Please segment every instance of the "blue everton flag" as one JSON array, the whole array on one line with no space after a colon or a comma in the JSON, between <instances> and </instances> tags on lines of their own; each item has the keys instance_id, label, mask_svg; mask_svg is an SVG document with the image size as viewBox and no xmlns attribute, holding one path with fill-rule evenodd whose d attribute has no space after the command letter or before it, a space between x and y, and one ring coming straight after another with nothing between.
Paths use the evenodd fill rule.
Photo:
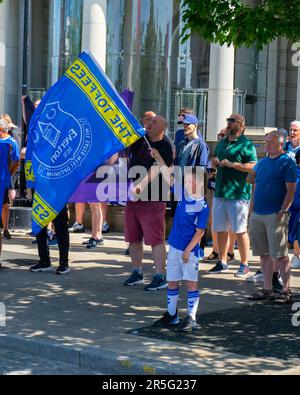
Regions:
<instances>
[{"instance_id":1,"label":"blue everton flag","mask_svg":"<svg viewBox=\"0 0 300 395\"><path fill-rule=\"evenodd\" d=\"M91 56L84 52L76 59L63 76L46 94L32 116L30 124L30 131L32 148L30 151L33 173L35 177L35 192L33 200L32 221L32 230L36 234L57 216L79 184L83 179L113 154L122 150L144 136L144 130L134 117L100 67Z\"/></svg>"}]
</instances>

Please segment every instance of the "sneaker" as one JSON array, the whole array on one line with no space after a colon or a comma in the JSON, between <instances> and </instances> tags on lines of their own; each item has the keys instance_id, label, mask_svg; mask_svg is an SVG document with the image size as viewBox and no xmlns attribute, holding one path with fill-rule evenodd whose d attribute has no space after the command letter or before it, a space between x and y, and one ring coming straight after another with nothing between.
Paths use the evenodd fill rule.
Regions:
<instances>
[{"instance_id":1,"label":"sneaker","mask_svg":"<svg viewBox=\"0 0 300 395\"><path fill-rule=\"evenodd\" d=\"M223 263L220 261L218 261L216 265L211 269L208 271L206 272L208 273L215 274L227 271L228 269L228 265Z\"/></svg>"},{"instance_id":2,"label":"sneaker","mask_svg":"<svg viewBox=\"0 0 300 395\"><path fill-rule=\"evenodd\" d=\"M102 229L102 233L108 233L110 231L110 227L108 223L106 222L107 223L103 224Z\"/></svg>"},{"instance_id":3,"label":"sneaker","mask_svg":"<svg viewBox=\"0 0 300 395\"><path fill-rule=\"evenodd\" d=\"M282 291L283 287L282 282L280 278L278 273L276 272L274 273L273 274L272 283L273 291L279 293Z\"/></svg>"},{"instance_id":4,"label":"sneaker","mask_svg":"<svg viewBox=\"0 0 300 395\"><path fill-rule=\"evenodd\" d=\"M104 241L101 237L101 239L90 238L87 244L86 243L86 247L87 249L96 248L99 244L99 246L103 246L104 245Z\"/></svg>"},{"instance_id":5,"label":"sneaker","mask_svg":"<svg viewBox=\"0 0 300 395\"><path fill-rule=\"evenodd\" d=\"M131 286L139 284L143 284L144 282L143 277L143 273L138 273L140 272L136 271L137 270L133 271L130 277L124 282L124 286Z\"/></svg>"},{"instance_id":6,"label":"sneaker","mask_svg":"<svg viewBox=\"0 0 300 395\"><path fill-rule=\"evenodd\" d=\"M56 271L56 274L61 275L62 275L66 274L70 272L70 268L66 265L59 265L59 266Z\"/></svg>"},{"instance_id":7,"label":"sneaker","mask_svg":"<svg viewBox=\"0 0 300 395\"><path fill-rule=\"evenodd\" d=\"M51 246L56 245L58 244L56 236L55 235L50 239L48 239L48 245Z\"/></svg>"},{"instance_id":8,"label":"sneaker","mask_svg":"<svg viewBox=\"0 0 300 395\"><path fill-rule=\"evenodd\" d=\"M291 260L291 267L292 269L296 269L300 268L300 261L299 257L298 257L294 255Z\"/></svg>"},{"instance_id":9,"label":"sneaker","mask_svg":"<svg viewBox=\"0 0 300 395\"><path fill-rule=\"evenodd\" d=\"M12 237L10 233L6 228L3 232L3 237L6 239L11 239Z\"/></svg>"},{"instance_id":10,"label":"sneaker","mask_svg":"<svg viewBox=\"0 0 300 395\"><path fill-rule=\"evenodd\" d=\"M162 289L168 287L165 277L163 277L159 275L154 275L152 279L152 282L145 287L145 290L148 291L153 291Z\"/></svg>"},{"instance_id":11,"label":"sneaker","mask_svg":"<svg viewBox=\"0 0 300 395\"><path fill-rule=\"evenodd\" d=\"M246 278L247 281L250 282L256 283L259 282L263 282L264 280L264 276L261 270L256 270L258 271L254 274Z\"/></svg>"},{"instance_id":12,"label":"sneaker","mask_svg":"<svg viewBox=\"0 0 300 395\"><path fill-rule=\"evenodd\" d=\"M243 278L247 276L249 273L249 266L242 263L241 263L239 268L237 272L235 273L235 277Z\"/></svg>"},{"instance_id":13,"label":"sneaker","mask_svg":"<svg viewBox=\"0 0 300 395\"><path fill-rule=\"evenodd\" d=\"M52 271L51 263L48 263L40 262L35 265L30 267L30 271L33 272L45 272Z\"/></svg>"},{"instance_id":14,"label":"sneaker","mask_svg":"<svg viewBox=\"0 0 300 395\"><path fill-rule=\"evenodd\" d=\"M167 310L159 320L155 321L153 325L156 326L163 325L161 326L178 325L180 322L178 315L178 312L177 309L175 315L170 315L168 311Z\"/></svg>"},{"instance_id":15,"label":"sneaker","mask_svg":"<svg viewBox=\"0 0 300 395\"><path fill-rule=\"evenodd\" d=\"M182 332L190 332L194 330L200 329L200 325L189 315L187 315L180 323L179 330Z\"/></svg>"},{"instance_id":16,"label":"sneaker","mask_svg":"<svg viewBox=\"0 0 300 395\"><path fill-rule=\"evenodd\" d=\"M80 224L76 222L72 225L73 226L69 228L69 232L74 233L84 233L85 231L84 225L82 224Z\"/></svg>"},{"instance_id":17,"label":"sneaker","mask_svg":"<svg viewBox=\"0 0 300 395\"><path fill-rule=\"evenodd\" d=\"M129 256L130 256L130 252L128 247L124 252L124 255Z\"/></svg>"}]
</instances>

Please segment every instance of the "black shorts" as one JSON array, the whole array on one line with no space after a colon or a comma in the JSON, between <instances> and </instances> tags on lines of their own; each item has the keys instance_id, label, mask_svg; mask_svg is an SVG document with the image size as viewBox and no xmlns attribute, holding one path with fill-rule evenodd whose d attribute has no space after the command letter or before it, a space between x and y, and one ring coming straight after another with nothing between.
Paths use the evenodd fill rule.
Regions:
<instances>
[{"instance_id":1,"label":"black shorts","mask_svg":"<svg viewBox=\"0 0 300 395\"><path fill-rule=\"evenodd\" d=\"M10 201L8 193L8 188L6 188L4 193L4 197L3 204L10 204Z\"/></svg>"}]
</instances>

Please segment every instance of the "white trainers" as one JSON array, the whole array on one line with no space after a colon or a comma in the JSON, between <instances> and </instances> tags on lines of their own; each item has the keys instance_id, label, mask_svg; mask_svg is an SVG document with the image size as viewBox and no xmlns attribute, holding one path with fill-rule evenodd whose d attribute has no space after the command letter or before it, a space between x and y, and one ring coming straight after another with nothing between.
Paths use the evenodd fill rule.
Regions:
<instances>
[{"instance_id":1,"label":"white trainers","mask_svg":"<svg viewBox=\"0 0 300 395\"><path fill-rule=\"evenodd\" d=\"M263 274L259 269L255 274L246 278L246 281L255 283L259 282L263 282L264 280L264 276Z\"/></svg>"},{"instance_id":2,"label":"white trainers","mask_svg":"<svg viewBox=\"0 0 300 395\"><path fill-rule=\"evenodd\" d=\"M76 222L71 226L73 227L69 228L69 232L74 233L83 233L85 232L84 225L82 224L80 224Z\"/></svg>"},{"instance_id":3,"label":"white trainers","mask_svg":"<svg viewBox=\"0 0 300 395\"><path fill-rule=\"evenodd\" d=\"M295 269L300 268L300 259L296 256L294 255L291 260L291 268Z\"/></svg>"}]
</instances>

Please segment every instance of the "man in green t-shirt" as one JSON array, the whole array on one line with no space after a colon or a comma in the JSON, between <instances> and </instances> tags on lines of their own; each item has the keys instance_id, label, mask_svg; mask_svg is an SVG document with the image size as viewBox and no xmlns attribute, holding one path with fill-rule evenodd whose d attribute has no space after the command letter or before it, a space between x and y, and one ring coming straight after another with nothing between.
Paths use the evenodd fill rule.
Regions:
<instances>
[{"instance_id":1,"label":"man in green t-shirt","mask_svg":"<svg viewBox=\"0 0 300 395\"><path fill-rule=\"evenodd\" d=\"M227 136L218 143L215 152L215 157L212 162L217 171L215 195L213 203L212 220L212 225L213 231L217 233L217 240L219 252L219 261L208 273L219 273L228 270L227 257L229 242L228 232L231 231L236 234L241 258L241 262L240 267L234 276L241 277L245 277L249 274L248 255L250 246L247 230L247 225L251 192L251 185L246 182L248 172L253 168L257 160L255 145L250 140L244 136L245 124L245 118L239 114L232 114L227 120Z\"/></svg>"}]
</instances>

